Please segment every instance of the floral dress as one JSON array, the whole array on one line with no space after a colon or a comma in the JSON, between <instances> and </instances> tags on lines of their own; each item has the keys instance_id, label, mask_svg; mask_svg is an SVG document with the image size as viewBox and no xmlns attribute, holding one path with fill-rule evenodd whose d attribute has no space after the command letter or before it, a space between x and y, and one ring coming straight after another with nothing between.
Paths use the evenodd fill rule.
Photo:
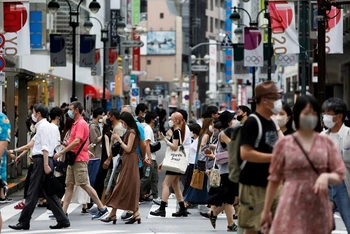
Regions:
<instances>
[{"instance_id":1,"label":"floral dress","mask_svg":"<svg viewBox=\"0 0 350 234\"><path fill-rule=\"evenodd\" d=\"M284 184L281 193L278 205L271 228L270 234L280 234L284 233L303 234L330 234L333 228L333 217L332 206L327 195L316 195L312 189L319 175L313 170L302 151L294 140L293 135L288 135L276 144L273 152L273 156L270 167L270 176L267 178L271 181L279 181L284 180ZM317 135L308 155L316 169L321 173L327 172L332 173L337 173L343 180L345 171L345 167L337 148L331 139L327 136Z\"/></svg>"}]
</instances>

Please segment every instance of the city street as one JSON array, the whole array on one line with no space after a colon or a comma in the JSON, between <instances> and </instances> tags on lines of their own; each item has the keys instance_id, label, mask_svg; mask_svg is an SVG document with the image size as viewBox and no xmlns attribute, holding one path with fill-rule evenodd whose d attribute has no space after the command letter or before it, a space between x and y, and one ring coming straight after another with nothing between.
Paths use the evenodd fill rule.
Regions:
<instances>
[{"instance_id":1,"label":"city street","mask_svg":"<svg viewBox=\"0 0 350 234\"><path fill-rule=\"evenodd\" d=\"M91 215L87 214L81 214L81 206L77 204L71 204L69 208L69 218L72 226L68 229L54 230L49 229L49 225L54 225L57 221L50 220L46 208L36 208L33 215L30 230L26 231L16 231L8 228L8 225L17 223L20 211L13 208L22 197L23 191L20 191L11 196L14 202L0 205L2 215L4 221L2 233L9 234L19 233L24 234L30 233L41 234L49 233L53 234L57 233L68 234L96 234L119 233L158 234L182 234L199 233L203 234L216 233L225 233L227 224L224 214L219 215L217 222L217 228L215 231L212 227L209 220L200 216L197 208L188 210L191 214L186 218L172 218L171 214L177 210L176 198L170 197L167 210L167 214L165 218L149 216L149 212L158 208L158 206L151 203L145 203L140 205L140 212L142 220L142 224L125 225L121 219L118 220L116 225L103 223L97 220L91 220ZM343 223L338 214L335 217L337 230L332 234L343 234L347 233ZM165 149L164 143L158 155L158 164L163 160ZM164 176L164 172L161 172L159 180L159 192L161 192L161 186ZM118 211L118 219L123 211ZM296 217L299 211L294 211Z\"/></svg>"}]
</instances>

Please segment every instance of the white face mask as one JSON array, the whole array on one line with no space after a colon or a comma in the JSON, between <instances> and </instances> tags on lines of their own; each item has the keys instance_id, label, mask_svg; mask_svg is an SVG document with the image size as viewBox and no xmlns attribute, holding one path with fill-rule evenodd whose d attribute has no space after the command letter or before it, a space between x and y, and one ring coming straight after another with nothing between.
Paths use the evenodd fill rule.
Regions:
<instances>
[{"instance_id":1,"label":"white face mask","mask_svg":"<svg viewBox=\"0 0 350 234\"><path fill-rule=\"evenodd\" d=\"M213 133L214 131L214 129L212 125L209 126L209 131Z\"/></svg>"},{"instance_id":2,"label":"white face mask","mask_svg":"<svg viewBox=\"0 0 350 234\"><path fill-rule=\"evenodd\" d=\"M335 116L324 114L323 117L323 121L325 126L329 129L333 128L335 126L336 122L333 121L333 117Z\"/></svg>"},{"instance_id":3,"label":"white face mask","mask_svg":"<svg viewBox=\"0 0 350 234\"><path fill-rule=\"evenodd\" d=\"M36 131L36 129L34 125L31 125L30 127L30 131L33 133L37 132Z\"/></svg>"},{"instance_id":4,"label":"white face mask","mask_svg":"<svg viewBox=\"0 0 350 234\"><path fill-rule=\"evenodd\" d=\"M35 114L32 114L31 117L34 122L37 122L37 118L33 115Z\"/></svg>"},{"instance_id":5,"label":"white face mask","mask_svg":"<svg viewBox=\"0 0 350 234\"><path fill-rule=\"evenodd\" d=\"M278 100L273 102L274 107L271 109L271 110L273 114L277 114L281 111L282 107L282 100L280 99Z\"/></svg>"},{"instance_id":6,"label":"white face mask","mask_svg":"<svg viewBox=\"0 0 350 234\"><path fill-rule=\"evenodd\" d=\"M287 122L288 122L288 118L287 116L277 115L274 119L280 128L286 126Z\"/></svg>"},{"instance_id":7,"label":"white face mask","mask_svg":"<svg viewBox=\"0 0 350 234\"><path fill-rule=\"evenodd\" d=\"M174 125L173 121L171 120L170 121L169 119L168 124L171 129Z\"/></svg>"},{"instance_id":8,"label":"white face mask","mask_svg":"<svg viewBox=\"0 0 350 234\"><path fill-rule=\"evenodd\" d=\"M231 127L236 127L241 125L240 121L234 120L234 118L231 122Z\"/></svg>"}]
</instances>

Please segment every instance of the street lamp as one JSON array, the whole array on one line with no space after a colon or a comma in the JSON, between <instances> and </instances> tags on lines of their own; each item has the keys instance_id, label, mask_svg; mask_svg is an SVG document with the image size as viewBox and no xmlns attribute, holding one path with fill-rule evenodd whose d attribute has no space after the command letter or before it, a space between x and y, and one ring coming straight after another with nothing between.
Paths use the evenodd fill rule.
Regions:
<instances>
[{"instance_id":1,"label":"street lamp","mask_svg":"<svg viewBox=\"0 0 350 234\"><path fill-rule=\"evenodd\" d=\"M75 10L73 9L69 0L65 0L67 3L69 7L69 18L70 16L69 26L72 27L72 51L72 93L71 102L76 101L77 101L76 90L76 28L79 27L79 10L80 6L84 1L85 0L80 0ZM56 13L60 7L59 3L55 0L51 0L48 4L47 6L49 10L52 14ZM89 5L90 12L97 13L101 7L99 3L95 0L93 0Z\"/></svg>"},{"instance_id":2,"label":"street lamp","mask_svg":"<svg viewBox=\"0 0 350 234\"><path fill-rule=\"evenodd\" d=\"M101 41L103 44L103 85L102 102L102 106L106 111L107 107L106 92L106 87L107 67L107 43L109 39L109 26L112 21L106 23L104 27L101 22L98 18L90 16L88 20L84 23L84 28L88 31L92 30L93 24L89 19L95 19L100 24L101 30ZM121 20L117 22L117 26L119 30L121 28L124 29L125 27L125 23Z\"/></svg>"}]
</instances>

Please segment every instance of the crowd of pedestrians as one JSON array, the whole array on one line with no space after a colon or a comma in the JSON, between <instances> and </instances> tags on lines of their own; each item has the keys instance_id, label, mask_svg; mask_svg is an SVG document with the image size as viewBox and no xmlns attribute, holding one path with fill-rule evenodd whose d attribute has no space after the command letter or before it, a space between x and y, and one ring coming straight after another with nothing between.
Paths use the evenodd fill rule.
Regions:
<instances>
[{"instance_id":1,"label":"crowd of pedestrians","mask_svg":"<svg viewBox=\"0 0 350 234\"><path fill-rule=\"evenodd\" d=\"M28 128L33 135L27 145L5 150L10 139L5 133L11 124L4 114L0 114L0 151L3 161L7 152L18 162L26 155L30 155L31 166L28 171L23 198L14 208L22 210L17 224L8 227L18 230L29 230L32 213L39 202L53 212L52 218L57 220L57 224L49 227L55 229L66 228L71 225L67 211L72 201L83 204L81 213L92 213L92 218L103 222L116 224L118 208L125 211L121 218L127 224L142 223L139 208L140 202L152 202L160 206L149 215L165 217L170 196L174 192L178 205L178 210L170 216L177 217L189 217L191 209L197 205L204 205L208 208L199 214L208 219L208 223L215 229L218 215L224 212L227 222L227 231L247 234L270 233L295 233L330 234L334 228L333 212L338 211L349 231L350 227L350 128L345 127L347 108L343 101L333 97L320 106L315 98L308 95L298 97L293 107L281 101L281 92L272 81L257 84L255 91L256 110L252 111L248 106L239 106L236 111L225 110L220 112L216 106L209 106L195 123L188 119L188 112L180 109L171 114L167 121L166 112L160 104L155 112L149 111L147 105L141 103L135 108L125 104L120 111L112 109L107 112L99 107L94 109L90 120L85 114L81 102L76 102L49 110L41 103L33 107ZM157 162L157 152L161 147L160 140L165 142L166 158L169 152L178 152L186 157L187 169L183 171L167 169L161 185L162 190L158 191L159 178L158 173L169 165ZM6 199L6 175L0 172L0 201ZM107 207L113 208L109 213Z\"/></svg>"}]
</instances>

